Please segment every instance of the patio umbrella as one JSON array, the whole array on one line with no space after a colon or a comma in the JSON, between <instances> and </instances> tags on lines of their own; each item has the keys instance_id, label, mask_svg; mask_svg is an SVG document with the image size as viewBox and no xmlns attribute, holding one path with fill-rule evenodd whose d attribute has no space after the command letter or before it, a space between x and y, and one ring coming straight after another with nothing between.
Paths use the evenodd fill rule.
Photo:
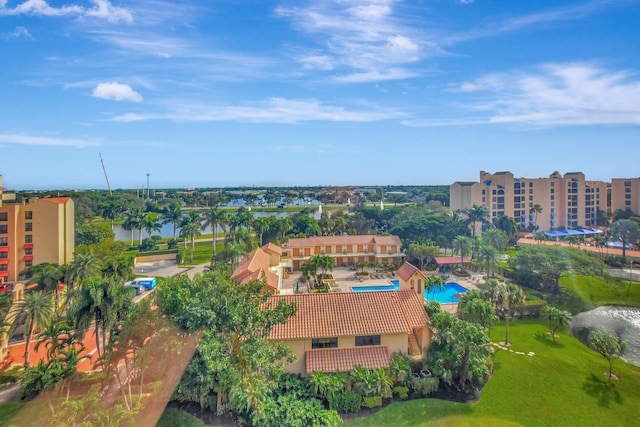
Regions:
<instances>
[{"instance_id":1,"label":"patio umbrella","mask_svg":"<svg viewBox=\"0 0 640 427\"><path fill-rule=\"evenodd\" d=\"M298 293L299 293L299 283L297 280L296 285L295 292Z\"/></svg>"}]
</instances>

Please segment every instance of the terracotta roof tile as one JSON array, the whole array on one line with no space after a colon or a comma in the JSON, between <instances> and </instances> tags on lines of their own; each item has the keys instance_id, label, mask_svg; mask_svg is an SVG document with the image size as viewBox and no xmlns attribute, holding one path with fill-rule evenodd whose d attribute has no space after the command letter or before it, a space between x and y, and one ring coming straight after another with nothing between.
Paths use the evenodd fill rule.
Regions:
<instances>
[{"instance_id":1,"label":"terracotta roof tile","mask_svg":"<svg viewBox=\"0 0 640 427\"><path fill-rule=\"evenodd\" d=\"M427 280L426 276L416 267L409 262L405 262L396 272L399 278L405 282L405 283L409 281L412 276L417 272L422 276L425 281Z\"/></svg>"},{"instance_id":2,"label":"terracotta roof tile","mask_svg":"<svg viewBox=\"0 0 640 427\"><path fill-rule=\"evenodd\" d=\"M295 238L289 239L285 246L290 248L299 247L305 247L329 245L354 244L373 244L396 245L401 246L402 242L398 236L387 236L365 235L351 235L347 236L321 236L305 238Z\"/></svg>"},{"instance_id":3,"label":"terracotta roof tile","mask_svg":"<svg viewBox=\"0 0 640 427\"><path fill-rule=\"evenodd\" d=\"M415 292L408 290L406 291L395 291L373 292L284 295L274 297L273 304L277 304L277 298L281 298L290 303L297 303L297 312L287 323L276 325L271 332L270 339L293 339L401 333L408 333L421 321L420 327L426 325L428 319L421 302ZM417 314L422 310L422 317Z\"/></svg>"},{"instance_id":4,"label":"terracotta roof tile","mask_svg":"<svg viewBox=\"0 0 640 427\"><path fill-rule=\"evenodd\" d=\"M268 253L271 252L280 255L282 255L282 249L281 247L270 242L261 247L264 251Z\"/></svg>"},{"instance_id":5,"label":"terracotta roof tile","mask_svg":"<svg viewBox=\"0 0 640 427\"><path fill-rule=\"evenodd\" d=\"M366 369L385 368L389 367L390 363L390 356L387 347L381 346L373 346L371 347L362 347L339 349L312 350L305 352L306 369L307 373L311 373L315 371L328 372L347 372L353 370L354 367L360 366Z\"/></svg>"},{"instance_id":6,"label":"terracotta roof tile","mask_svg":"<svg viewBox=\"0 0 640 427\"><path fill-rule=\"evenodd\" d=\"M264 276L268 287L276 290L278 289L279 279L278 275L270 271L271 255L261 248L257 248L251 252L242 260L234 271L230 278L237 283L244 284L251 280L261 280Z\"/></svg>"}]
</instances>

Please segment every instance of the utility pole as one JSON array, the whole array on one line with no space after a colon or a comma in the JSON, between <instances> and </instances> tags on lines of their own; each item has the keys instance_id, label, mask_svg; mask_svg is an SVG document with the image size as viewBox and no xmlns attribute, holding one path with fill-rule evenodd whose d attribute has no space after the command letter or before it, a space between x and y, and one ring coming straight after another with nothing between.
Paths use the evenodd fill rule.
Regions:
<instances>
[{"instance_id":1,"label":"utility pole","mask_svg":"<svg viewBox=\"0 0 640 427\"><path fill-rule=\"evenodd\" d=\"M150 200L149 183L150 172L149 174L147 171L146 175L147 179L147 200Z\"/></svg>"}]
</instances>

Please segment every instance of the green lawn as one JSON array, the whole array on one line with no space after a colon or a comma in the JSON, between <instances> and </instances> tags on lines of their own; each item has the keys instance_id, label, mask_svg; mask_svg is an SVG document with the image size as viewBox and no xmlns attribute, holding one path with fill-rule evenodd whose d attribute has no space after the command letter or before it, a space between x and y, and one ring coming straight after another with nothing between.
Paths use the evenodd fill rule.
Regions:
<instances>
[{"instance_id":1,"label":"green lawn","mask_svg":"<svg viewBox=\"0 0 640 427\"><path fill-rule=\"evenodd\" d=\"M579 275L572 275L560 279L560 283L562 287L573 289L581 298L595 307L603 305L615 305L640 306L640 284L636 281L632 281L629 296L627 296L628 285L629 281L619 280L607 280L598 277Z\"/></svg>"},{"instance_id":2,"label":"green lawn","mask_svg":"<svg viewBox=\"0 0 640 427\"><path fill-rule=\"evenodd\" d=\"M494 374L484 389L481 400L476 404L462 404L432 399L423 399L393 404L366 418L347 422L347 426L391 426L395 427L433 425L472 426L551 426L580 426L635 425L640 417L640 408L637 404L640 399L640 368L618 361L614 364L614 372L620 376L620 381L610 381L602 374L608 370L608 364L600 355L590 350L572 336L563 332L555 345L550 339L546 325L539 321L513 321L510 329L511 349L515 351L534 352L534 356L521 355L498 349L495 357ZM497 341L504 336L504 326L498 326L492 333L493 340Z\"/></svg>"},{"instance_id":3,"label":"green lawn","mask_svg":"<svg viewBox=\"0 0 640 427\"><path fill-rule=\"evenodd\" d=\"M175 408L168 408L164 412L155 427L172 427L176 426L187 427L204 427L209 426L201 421L201 420L186 412Z\"/></svg>"}]
</instances>

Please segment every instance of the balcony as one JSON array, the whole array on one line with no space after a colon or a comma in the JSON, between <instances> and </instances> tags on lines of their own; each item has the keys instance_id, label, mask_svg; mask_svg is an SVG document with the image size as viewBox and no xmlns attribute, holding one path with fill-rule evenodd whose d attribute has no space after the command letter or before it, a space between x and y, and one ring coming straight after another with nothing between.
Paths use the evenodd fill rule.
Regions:
<instances>
[{"instance_id":1,"label":"balcony","mask_svg":"<svg viewBox=\"0 0 640 427\"><path fill-rule=\"evenodd\" d=\"M0 252L9 252L9 247L7 246L0 246Z\"/></svg>"},{"instance_id":2,"label":"balcony","mask_svg":"<svg viewBox=\"0 0 640 427\"><path fill-rule=\"evenodd\" d=\"M32 249L33 247L33 243L25 243L23 247L25 249Z\"/></svg>"},{"instance_id":3,"label":"balcony","mask_svg":"<svg viewBox=\"0 0 640 427\"><path fill-rule=\"evenodd\" d=\"M8 277L9 273L8 271L0 271L0 277Z\"/></svg>"},{"instance_id":4,"label":"balcony","mask_svg":"<svg viewBox=\"0 0 640 427\"><path fill-rule=\"evenodd\" d=\"M4 259L0 259L0 265L8 265L9 261L7 258L2 258Z\"/></svg>"},{"instance_id":5,"label":"balcony","mask_svg":"<svg viewBox=\"0 0 640 427\"><path fill-rule=\"evenodd\" d=\"M33 259L33 255L25 255L23 259L25 261L32 261Z\"/></svg>"}]
</instances>

